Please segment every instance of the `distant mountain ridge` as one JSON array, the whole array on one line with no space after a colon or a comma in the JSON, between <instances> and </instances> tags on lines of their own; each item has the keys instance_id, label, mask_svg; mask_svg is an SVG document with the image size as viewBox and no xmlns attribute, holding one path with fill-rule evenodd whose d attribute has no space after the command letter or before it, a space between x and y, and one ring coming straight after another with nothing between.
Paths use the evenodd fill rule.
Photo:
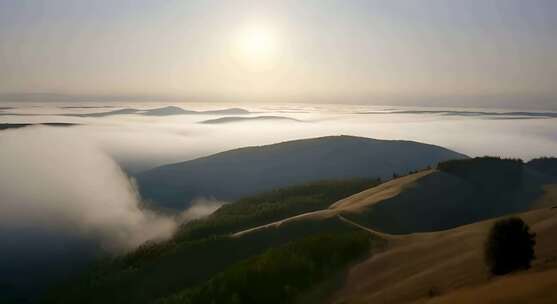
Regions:
<instances>
[{"instance_id":1,"label":"distant mountain ridge","mask_svg":"<svg viewBox=\"0 0 557 304\"><path fill-rule=\"evenodd\" d=\"M55 122L46 122L44 123L0 123L0 130L14 129L27 127L32 126L44 126L59 127L63 127L76 126L80 124L71 123Z\"/></svg>"},{"instance_id":2,"label":"distant mountain ridge","mask_svg":"<svg viewBox=\"0 0 557 304\"><path fill-rule=\"evenodd\" d=\"M194 115L198 114L209 115L243 115L250 114L250 112L244 109L238 108L231 108L215 110L199 111L186 110L182 108L174 106L168 106L164 107L151 109L142 110L144 109L127 108L121 109L105 112L87 113L81 114L61 114L65 116L88 117L102 117L116 115L133 114L149 116L160 116L183 115Z\"/></svg>"},{"instance_id":3,"label":"distant mountain ridge","mask_svg":"<svg viewBox=\"0 0 557 304\"><path fill-rule=\"evenodd\" d=\"M142 197L161 206L176 209L186 208L190 201L198 197L212 197L222 200L234 200L241 197L259 192L304 182L328 179L358 178L391 178L393 173L400 174L434 165L440 162L452 159L466 158L468 156L437 146L410 141L382 140L350 136L331 136L309 139L297 140L257 147L249 147L232 150L189 161L162 166L135 175Z\"/></svg>"},{"instance_id":4,"label":"distant mountain ridge","mask_svg":"<svg viewBox=\"0 0 557 304\"><path fill-rule=\"evenodd\" d=\"M66 116L75 117L106 117L116 115L133 115L156 116L188 115L245 115L253 113L241 108L229 108L214 110L198 111L186 110L182 108L174 106L166 106L166 107L147 109L125 108L109 111L86 113L71 113L49 114L48 115ZM42 116L46 114L19 113L15 113L0 111L0 116ZM78 106L73 107L61 107L67 109L93 109L99 107ZM112 108L114 107L104 106L101 108ZM6 107L0 110L11 109Z\"/></svg>"},{"instance_id":5,"label":"distant mountain ridge","mask_svg":"<svg viewBox=\"0 0 557 304\"><path fill-rule=\"evenodd\" d=\"M303 122L300 120L283 116L266 116L244 117L238 117L233 116L229 117L223 117L215 119L211 119L199 122L205 124L218 124L235 123L239 122L260 121L282 121L299 122Z\"/></svg>"},{"instance_id":6,"label":"distant mountain ridge","mask_svg":"<svg viewBox=\"0 0 557 304\"><path fill-rule=\"evenodd\" d=\"M473 111L451 110L394 110L392 111L363 111L355 112L355 114L387 115L392 114L430 114L448 116L481 117L491 119L527 119L550 118L557 118L557 112L550 112L546 111L542 112L538 111L534 112L530 111L509 111L505 112L493 111L492 112L486 111Z\"/></svg>"}]
</instances>

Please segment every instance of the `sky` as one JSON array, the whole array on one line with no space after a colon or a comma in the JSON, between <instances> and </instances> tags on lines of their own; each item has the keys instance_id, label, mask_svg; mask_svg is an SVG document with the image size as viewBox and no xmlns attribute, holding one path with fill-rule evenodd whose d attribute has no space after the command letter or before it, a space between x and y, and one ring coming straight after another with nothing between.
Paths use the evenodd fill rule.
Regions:
<instances>
[{"instance_id":1,"label":"sky","mask_svg":"<svg viewBox=\"0 0 557 304\"><path fill-rule=\"evenodd\" d=\"M48 0L0 0L0 100L30 93L50 93L72 95L77 100L86 96L115 96L226 102L299 102L508 107L557 110L557 2L549 0L386 1L260 1Z\"/></svg>"}]
</instances>

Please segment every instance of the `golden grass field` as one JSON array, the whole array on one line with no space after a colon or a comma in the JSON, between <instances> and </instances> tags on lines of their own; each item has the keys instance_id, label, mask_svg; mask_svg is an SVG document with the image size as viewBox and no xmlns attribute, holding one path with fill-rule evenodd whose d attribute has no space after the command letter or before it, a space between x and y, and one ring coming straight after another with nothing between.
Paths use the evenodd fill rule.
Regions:
<instances>
[{"instance_id":1,"label":"golden grass field","mask_svg":"<svg viewBox=\"0 0 557 304\"><path fill-rule=\"evenodd\" d=\"M386 246L379 252L348 270L343 286L331 296L330 303L340 304L387 303L557 303L557 209L549 207L557 204L557 186L549 185L544 188L545 194L532 206L538 209L516 215L526 221L537 235L536 258L530 270L499 277L492 277L488 272L483 259L484 242L495 219L475 223L444 231L401 235L385 234L345 218L342 214L362 211L369 207L399 194L422 178L436 171L427 170L390 181L336 202L328 209L303 214L265 225L238 232L232 235L236 237L268 229L278 229L281 225L297 221L327 219L335 216L346 223L367 231L388 241Z\"/></svg>"},{"instance_id":2,"label":"golden grass field","mask_svg":"<svg viewBox=\"0 0 557 304\"><path fill-rule=\"evenodd\" d=\"M260 226L255 227L234 233L231 237L239 237L249 233L259 232L266 229L277 228L284 224L291 223L297 221L323 219L339 216L344 212L357 212L384 200L394 197L403 191L405 187L410 186L419 179L430 174L436 170L427 170L392 180L346 198L338 201L331 205L329 209L320 210L302 214ZM387 237L387 235L377 232L377 234Z\"/></svg>"},{"instance_id":3,"label":"golden grass field","mask_svg":"<svg viewBox=\"0 0 557 304\"><path fill-rule=\"evenodd\" d=\"M490 277L483 260L483 245L494 219L439 232L405 235L389 240L389 245L384 251L353 267L349 270L343 287L333 296L332 303L557 303L557 242L555 238L557 234L557 209L546 208L523 213L518 215L526 221L537 234L536 254L537 258L530 270L501 277Z\"/></svg>"}]
</instances>

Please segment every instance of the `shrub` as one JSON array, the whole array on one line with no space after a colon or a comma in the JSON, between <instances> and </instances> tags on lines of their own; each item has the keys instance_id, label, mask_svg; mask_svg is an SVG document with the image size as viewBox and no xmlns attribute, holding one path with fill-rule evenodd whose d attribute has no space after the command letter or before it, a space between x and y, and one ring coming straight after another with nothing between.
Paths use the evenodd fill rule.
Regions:
<instances>
[{"instance_id":1,"label":"shrub","mask_svg":"<svg viewBox=\"0 0 557 304\"><path fill-rule=\"evenodd\" d=\"M528 269L534 257L535 233L530 233L530 228L521 218L513 217L514 218L503 219L496 222L491 229L485 247L485 254L486 262L492 274L501 275L517 270L524 269Z\"/></svg>"}]
</instances>

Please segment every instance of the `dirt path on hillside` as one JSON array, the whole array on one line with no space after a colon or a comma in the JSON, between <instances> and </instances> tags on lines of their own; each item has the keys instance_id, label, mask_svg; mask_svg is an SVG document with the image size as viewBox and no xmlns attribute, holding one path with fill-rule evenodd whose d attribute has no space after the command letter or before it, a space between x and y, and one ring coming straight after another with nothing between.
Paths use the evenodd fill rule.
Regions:
<instances>
[{"instance_id":1,"label":"dirt path on hillside","mask_svg":"<svg viewBox=\"0 0 557 304\"><path fill-rule=\"evenodd\" d=\"M370 233L371 234L380 238L387 240L399 239L405 236L400 236L383 233L364 226L357 223L353 221L348 219L341 215L336 216L342 221L352 226Z\"/></svg>"},{"instance_id":2,"label":"dirt path on hillside","mask_svg":"<svg viewBox=\"0 0 557 304\"><path fill-rule=\"evenodd\" d=\"M392 238L392 236L375 231L342 217L342 212L358 212L364 209L382 201L399 195L405 188L413 184L421 178L435 172L435 170L426 170L389 181L340 200L334 203L327 209L320 210L301 214L280 220L267 224L247 229L231 234L231 237L240 237L246 234L257 232L265 229L276 228L282 225L290 222L317 219L325 219L337 216L346 223L350 224L374 233L376 235L387 238Z\"/></svg>"},{"instance_id":3,"label":"dirt path on hillside","mask_svg":"<svg viewBox=\"0 0 557 304\"><path fill-rule=\"evenodd\" d=\"M348 273L344 287L335 294L331 303L424 303L435 300L440 296L447 300L455 298L450 296L452 292L459 292L463 287L472 288L463 292L463 296L470 298L476 292L485 294L486 290L503 290L499 286L506 283L498 283L487 289L481 287L493 280L486 269L483 257L483 246L489 230L495 220L489 220L444 231L405 235L390 241L386 250L351 268ZM524 290L524 295L547 292L548 284L539 284L539 290L536 284L527 284L529 275L543 271L557 269L557 243L554 238L557 233L557 209L548 208L517 214L526 221L537 234L536 257L531 270L521 273L523 282L530 287ZM514 286L519 279L512 279L507 284ZM532 279L545 276L535 275Z\"/></svg>"}]
</instances>

